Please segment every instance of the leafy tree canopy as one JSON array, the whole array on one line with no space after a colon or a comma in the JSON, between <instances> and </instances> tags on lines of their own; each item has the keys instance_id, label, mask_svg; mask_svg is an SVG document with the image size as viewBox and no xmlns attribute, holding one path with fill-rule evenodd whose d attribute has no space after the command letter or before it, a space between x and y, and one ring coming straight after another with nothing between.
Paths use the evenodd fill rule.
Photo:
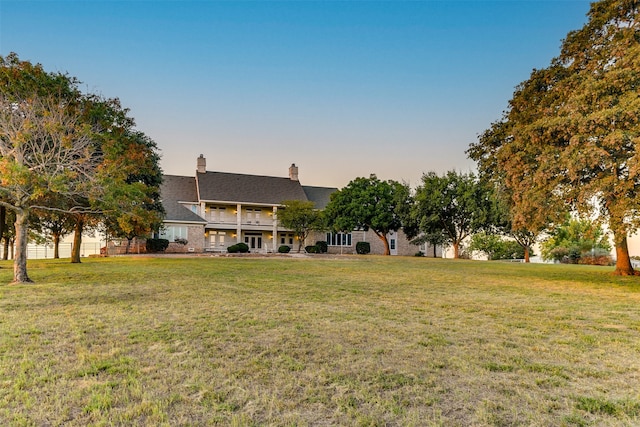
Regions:
<instances>
[{"instance_id":1,"label":"leafy tree canopy","mask_svg":"<svg viewBox=\"0 0 640 427\"><path fill-rule=\"evenodd\" d=\"M47 73L41 66L22 61L14 54L0 58L0 205L15 213L16 253L14 264L14 282L30 282L27 272L26 255L29 216L34 209L62 211L72 213L116 211L116 199L121 212L129 212L147 202L140 196L144 193L152 196L157 186L138 177L157 167L157 157L154 144L133 132L134 123L117 99L106 100L96 95L80 93L77 79L58 73ZM156 165L150 168L145 165L144 158ZM133 143L141 138L143 143Z\"/></svg>"},{"instance_id":2,"label":"leafy tree canopy","mask_svg":"<svg viewBox=\"0 0 640 427\"><path fill-rule=\"evenodd\" d=\"M533 71L529 79L518 86L502 120L492 125L469 150L468 154L478 162L481 173L503 182L512 197L515 224L539 230L545 222L559 223L569 210L587 213L595 207L614 234L617 258L616 270L617 274L633 274L627 247L627 236L639 227L640 217L636 213L640 207L640 162L638 156L640 145L640 54L639 19L640 3L636 0L603 0L592 3L587 24L582 29L570 32L562 45L560 54L547 68Z\"/></svg>"},{"instance_id":3,"label":"leafy tree canopy","mask_svg":"<svg viewBox=\"0 0 640 427\"><path fill-rule=\"evenodd\" d=\"M314 208L314 203L309 201L296 200L282 201L283 208L278 210L277 217L280 224L293 231L298 239L298 251L299 253L311 231L321 231L325 228L321 212Z\"/></svg>"},{"instance_id":4,"label":"leafy tree canopy","mask_svg":"<svg viewBox=\"0 0 640 427\"><path fill-rule=\"evenodd\" d=\"M550 231L550 236L541 244L541 253L544 260L560 260L562 256L571 254L577 258L584 254L592 253L595 251L599 253L609 253L611 250L608 237L599 225L590 220L570 218L562 225L557 227Z\"/></svg>"},{"instance_id":5,"label":"leafy tree canopy","mask_svg":"<svg viewBox=\"0 0 640 427\"><path fill-rule=\"evenodd\" d=\"M411 212L412 221L418 225L414 232L419 232L426 235L433 234L440 234L444 236L447 244L453 245L454 251L454 257L458 258L460 254L460 245L465 238L479 231L493 227L497 220L497 212L496 204L491 187L480 183L473 173L459 174L454 171L450 171L441 177L434 172L430 172L423 175L421 185L416 189L415 202Z\"/></svg>"},{"instance_id":6,"label":"leafy tree canopy","mask_svg":"<svg viewBox=\"0 0 640 427\"><path fill-rule=\"evenodd\" d=\"M385 255L390 255L390 250L387 235L390 231L397 231L402 227L401 210L406 207L410 192L408 186L392 180L383 181L373 174L368 178L360 177L353 180L344 188L332 194L330 202L324 211L329 227L337 231L349 232L356 229L372 230L383 243L385 248Z\"/></svg>"}]
</instances>

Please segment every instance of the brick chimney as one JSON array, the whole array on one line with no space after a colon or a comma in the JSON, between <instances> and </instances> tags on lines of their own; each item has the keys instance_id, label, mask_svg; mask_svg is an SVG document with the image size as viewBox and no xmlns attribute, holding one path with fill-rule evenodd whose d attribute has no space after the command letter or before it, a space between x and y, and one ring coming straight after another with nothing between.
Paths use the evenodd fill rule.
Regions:
<instances>
[{"instance_id":1,"label":"brick chimney","mask_svg":"<svg viewBox=\"0 0 640 427\"><path fill-rule=\"evenodd\" d=\"M293 162L289 168L289 176L290 180L296 181L300 180L298 178L298 167L294 164Z\"/></svg>"},{"instance_id":2,"label":"brick chimney","mask_svg":"<svg viewBox=\"0 0 640 427\"><path fill-rule=\"evenodd\" d=\"M206 171L206 159L201 153L200 155L197 159L197 172L200 173L205 173Z\"/></svg>"}]
</instances>

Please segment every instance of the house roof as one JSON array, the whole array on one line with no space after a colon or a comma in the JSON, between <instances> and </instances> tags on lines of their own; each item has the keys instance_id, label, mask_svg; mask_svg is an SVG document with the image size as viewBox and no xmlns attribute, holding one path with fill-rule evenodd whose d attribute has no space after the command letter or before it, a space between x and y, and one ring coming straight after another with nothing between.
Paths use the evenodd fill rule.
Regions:
<instances>
[{"instance_id":1,"label":"house roof","mask_svg":"<svg viewBox=\"0 0 640 427\"><path fill-rule=\"evenodd\" d=\"M324 209L330 201L330 195L339 190L336 188L319 187L311 186L303 186L303 189L306 195L308 200L314 202L316 209Z\"/></svg>"},{"instance_id":2,"label":"house roof","mask_svg":"<svg viewBox=\"0 0 640 427\"><path fill-rule=\"evenodd\" d=\"M161 190L162 203L166 213L164 221L195 222L206 223L205 220L184 206L180 202L198 203L195 178L183 176L164 175Z\"/></svg>"},{"instance_id":3,"label":"house roof","mask_svg":"<svg viewBox=\"0 0 640 427\"><path fill-rule=\"evenodd\" d=\"M277 205L286 200L307 200L307 195L298 181L286 178L207 171L203 173L196 173L196 178L200 199L204 201L218 201L244 203L251 203Z\"/></svg>"}]
</instances>

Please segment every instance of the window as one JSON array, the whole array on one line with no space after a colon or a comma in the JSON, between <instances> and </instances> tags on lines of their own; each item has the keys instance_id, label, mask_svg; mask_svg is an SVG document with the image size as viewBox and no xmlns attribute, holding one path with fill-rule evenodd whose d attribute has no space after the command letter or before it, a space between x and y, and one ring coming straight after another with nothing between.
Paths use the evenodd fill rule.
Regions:
<instances>
[{"instance_id":1,"label":"window","mask_svg":"<svg viewBox=\"0 0 640 427\"><path fill-rule=\"evenodd\" d=\"M285 244L292 245L293 245L294 241L294 235L290 233L291 234L286 234L286 233L280 235L280 244L283 245L287 245Z\"/></svg>"},{"instance_id":2,"label":"window","mask_svg":"<svg viewBox=\"0 0 640 427\"><path fill-rule=\"evenodd\" d=\"M327 233L326 238L327 236L327 244L330 246L352 246L352 233Z\"/></svg>"},{"instance_id":3,"label":"window","mask_svg":"<svg viewBox=\"0 0 640 427\"><path fill-rule=\"evenodd\" d=\"M210 247L214 248L217 247L225 247L225 242L226 232L222 231L211 231L210 233L209 231L210 241Z\"/></svg>"},{"instance_id":4,"label":"window","mask_svg":"<svg viewBox=\"0 0 640 427\"><path fill-rule=\"evenodd\" d=\"M160 237L168 240L172 242L179 238L188 240L188 230L186 226L165 226L160 232Z\"/></svg>"},{"instance_id":5,"label":"window","mask_svg":"<svg viewBox=\"0 0 640 427\"><path fill-rule=\"evenodd\" d=\"M213 206L211 207L210 208L210 218L209 216L210 221L215 222L225 222L226 218L226 208L224 207L217 207Z\"/></svg>"}]
</instances>

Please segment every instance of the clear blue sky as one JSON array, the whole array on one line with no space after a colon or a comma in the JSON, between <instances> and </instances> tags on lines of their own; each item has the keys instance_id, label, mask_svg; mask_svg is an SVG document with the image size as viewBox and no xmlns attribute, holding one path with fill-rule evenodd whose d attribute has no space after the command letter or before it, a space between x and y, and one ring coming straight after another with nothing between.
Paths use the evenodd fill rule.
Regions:
<instances>
[{"instance_id":1,"label":"clear blue sky","mask_svg":"<svg viewBox=\"0 0 640 427\"><path fill-rule=\"evenodd\" d=\"M120 99L130 109L139 129L154 139L162 151L164 173L193 175L198 154L206 155L209 170L285 176L291 162L299 165L302 184L342 187L355 177L375 173L382 178L408 181L415 187L424 171L473 170L475 166L463 152L494 121L500 118L516 85L527 79L532 69L546 67L559 52L561 41L569 31L580 28L586 21L589 0L488 1L46 1L0 0L0 55L16 52L23 59L42 64L49 71L67 72L81 80L85 90Z\"/></svg>"}]
</instances>

